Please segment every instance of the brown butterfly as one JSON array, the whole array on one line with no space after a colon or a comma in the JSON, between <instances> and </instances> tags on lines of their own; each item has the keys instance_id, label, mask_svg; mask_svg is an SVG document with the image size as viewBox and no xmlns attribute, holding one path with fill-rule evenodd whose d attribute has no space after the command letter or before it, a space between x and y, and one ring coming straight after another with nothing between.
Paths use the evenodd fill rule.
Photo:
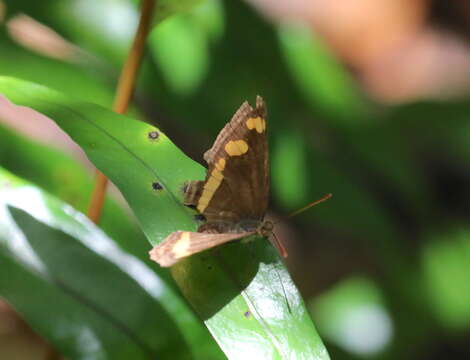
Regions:
<instances>
[{"instance_id":1,"label":"brown butterfly","mask_svg":"<svg viewBox=\"0 0 470 360\"><path fill-rule=\"evenodd\" d=\"M198 232L178 231L170 234L165 240L150 251L151 258L162 266L171 266L183 258L228 242L258 234L265 237L272 234L273 223L263 220L268 207L269 185L269 167L268 144L266 132L266 108L263 99L258 95L255 109L245 101L219 134L213 146L203 156L208 165L207 175L205 181L191 181L187 187L185 194L185 205L194 206L207 221L198 228ZM275 240L275 245L283 256L287 256L285 249Z\"/></svg>"}]
</instances>

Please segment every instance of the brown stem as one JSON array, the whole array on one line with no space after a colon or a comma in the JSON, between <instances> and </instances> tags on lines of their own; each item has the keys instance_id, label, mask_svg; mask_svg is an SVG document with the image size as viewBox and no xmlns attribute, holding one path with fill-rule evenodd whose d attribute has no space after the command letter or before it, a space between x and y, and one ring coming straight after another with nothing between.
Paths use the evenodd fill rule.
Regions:
<instances>
[{"instance_id":1,"label":"brown stem","mask_svg":"<svg viewBox=\"0 0 470 360\"><path fill-rule=\"evenodd\" d=\"M150 29L153 13L155 6L155 0L142 0L139 24L134 38L133 43L121 72L116 91L115 100L113 106L113 110L118 113L122 114L126 112L135 87L136 78L143 54L145 42ZM98 223L101 215L104 202L107 183L107 177L97 169L95 183L90 204L88 211L88 216L94 223Z\"/></svg>"}]
</instances>

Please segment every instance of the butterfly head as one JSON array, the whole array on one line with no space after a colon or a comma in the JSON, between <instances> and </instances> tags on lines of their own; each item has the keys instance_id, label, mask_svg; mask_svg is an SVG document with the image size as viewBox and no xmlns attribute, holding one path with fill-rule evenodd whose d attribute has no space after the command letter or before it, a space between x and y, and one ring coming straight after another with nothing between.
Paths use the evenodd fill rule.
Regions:
<instances>
[{"instance_id":1,"label":"butterfly head","mask_svg":"<svg viewBox=\"0 0 470 360\"><path fill-rule=\"evenodd\" d=\"M268 238L271 242L272 244L277 250L282 257L285 258L289 255L286 249L276 236L274 232L274 223L268 220L263 220L258 227L257 232L260 236Z\"/></svg>"},{"instance_id":2,"label":"butterfly head","mask_svg":"<svg viewBox=\"0 0 470 360\"><path fill-rule=\"evenodd\" d=\"M268 220L266 220L260 223L257 231L260 235L264 237L268 237L272 235L274 227L274 223Z\"/></svg>"}]
</instances>

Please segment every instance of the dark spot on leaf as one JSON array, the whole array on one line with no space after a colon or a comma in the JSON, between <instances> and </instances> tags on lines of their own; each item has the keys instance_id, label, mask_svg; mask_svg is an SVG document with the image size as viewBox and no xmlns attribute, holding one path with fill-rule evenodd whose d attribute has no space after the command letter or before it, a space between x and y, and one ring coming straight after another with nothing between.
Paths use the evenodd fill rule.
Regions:
<instances>
[{"instance_id":1,"label":"dark spot on leaf","mask_svg":"<svg viewBox=\"0 0 470 360\"><path fill-rule=\"evenodd\" d=\"M246 311L244 314L245 317L248 318L251 316L251 312L250 311Z\"/></svg>"},{"instance_id":2,"label":"dark spot on leaf","mask_svg":"<svg viewBox=\"0 0 470 360\"><path fill-rule=\"evenodd\" d=\"M163 186L158 182L154 182L153 184L152 182L152 187L153 189L158 191L163 189Z\"/></svg>"},{"instance_id":3,"label":"dark spot on leaf","mask_svg":"<svg viewBox=\"0 0 470 360\"><path fill-rule=\"evenodd\" d=\"M208 266L207 268L208 270L212 270L212 266Z\"/></svg>"},{"instance_id":4,"label":"dark spot on leaf","mask_svg":"<svg viewBox=\"0 0 470 360\"><path fill-rule=\"evenodd\" d=\"M159 136L159 135L158 131L152 131L148 133L148 138L151 140L157 140Z\"/></svg>"},{"instance_id":5,"label":"dark spot on leaf","mask_svg":"<svg viewBox=\"0 0 470 360\"><path fill-rule=\"evenodd\" d=\"M204 215L200 214L196 214L195 216L194 214L194 219L198 221L206 221L206 219Z\"/></svg>"}]
</instances>

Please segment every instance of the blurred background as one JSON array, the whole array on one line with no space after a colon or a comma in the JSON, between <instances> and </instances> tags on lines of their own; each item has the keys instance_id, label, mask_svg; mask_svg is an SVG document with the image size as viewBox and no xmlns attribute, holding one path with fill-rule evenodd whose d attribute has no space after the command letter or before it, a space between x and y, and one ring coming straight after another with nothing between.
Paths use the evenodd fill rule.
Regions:
<instances>
[{"instance_id":1,"label":"blurred background","mask_svg":"<svg viewBox=\"0 0 470 360\"><path fill-rule=\"evenodd\" d=\"M275 232L290 250L287 264L308 305L316 326L333 359L419 359L470 358L470 106L470 3L462 1L428 0L292 0L288 1L258 0L236 1L201 0L191 10L164 20L151 32L131 114L160 128L187 154L199 163L220 129L245 99L253 103L257 94L264 96L269 112L271 168L271 215L277 219L331 191L333 199L279 225ZM80 99L111 107L116 80L138 20L138 2L129 0L43 0L39 2L24 0L0 1L0 73L43 84ZM30 129L22 118L39 115L25 109L20 111L1 98L0 103L0 166L31 181L85 212L94 172L79 149L46 117L40 129ZM56 356L5 303L0 303L0 358L52 359ZM51 167L64 157L72 157L79 166ZM149 247L141 233L138 243L144 254ZM90 184L87 189L75 187L79 179Z\"/></svg>"}]
</instances>

